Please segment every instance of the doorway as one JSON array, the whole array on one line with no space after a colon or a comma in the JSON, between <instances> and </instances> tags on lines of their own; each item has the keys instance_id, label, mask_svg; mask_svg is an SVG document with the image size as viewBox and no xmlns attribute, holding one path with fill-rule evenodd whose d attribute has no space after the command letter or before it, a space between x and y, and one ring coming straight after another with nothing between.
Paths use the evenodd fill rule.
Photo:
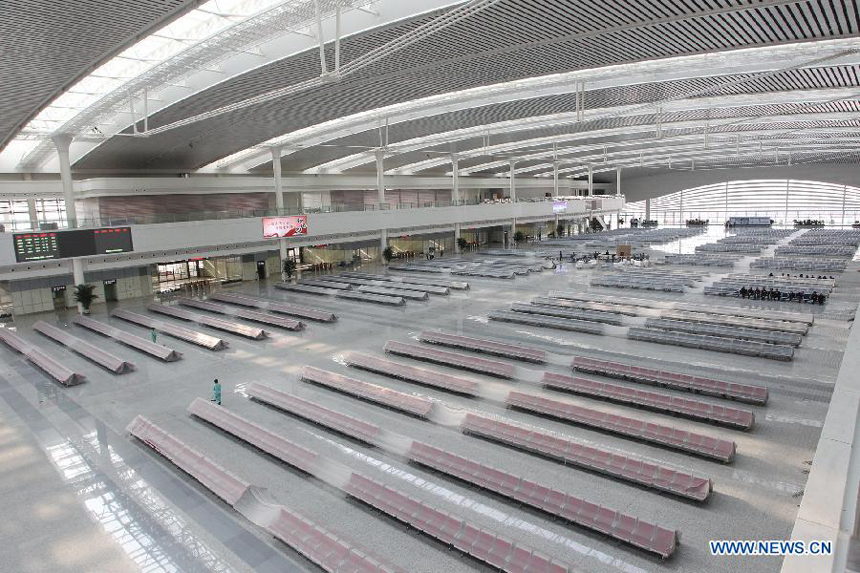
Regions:
<instances>
[{"instance_id":1,"label":"doorway","mask_svg":"<svg viewBox=\"0 0 860 573\"><path fill-rule=\"evenodd\" d=\"M105 302L118 302L116 283L116 279L111 279L109 280L104 280L103 282Z\"/></svg>"},{"instance_id":2,"label":"doorway","mask_svg":"<svg viewBox=\"0 0 860 573\"><path fill-rule=\"evenodd\" d=\"M258 278L259 280L263 280L267 278L266 267L266 261L257 261L256 266Z\"/></svg>"},{"instance_id":3,"label":"doorway","mask_svg":"<svg viewBox=\"0 0 860 573\"><path fill-rule=\"evenodd\" d=\"M54 310L59 311L64 311L66 308L66 286L56 286L51 288L52 292L52 298L53 306Z\"/></svg>"}]
</instances>

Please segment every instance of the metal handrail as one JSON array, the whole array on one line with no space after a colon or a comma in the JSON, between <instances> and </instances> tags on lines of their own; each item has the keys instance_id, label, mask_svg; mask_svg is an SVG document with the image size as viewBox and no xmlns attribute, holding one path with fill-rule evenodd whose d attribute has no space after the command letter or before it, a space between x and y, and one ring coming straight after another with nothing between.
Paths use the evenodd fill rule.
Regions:
<instances>
[{"instance_id":1,"label":"metal handrail","mask_svg":"<svg viewBox=\"0 0 860 573\"><path fill-rule=\"evenodd\" d=\"M330 205L299 210L294 208L216 211L202 211L182 213L171 213L144 215L124 214L109 217L81 218L77 219L77 228L86 228L169 223L238 219L325 213L358 212L385 210L398 210L422 208L440 208L456 206L495 205L513 204L509 198L494 200L470 200L397 203L374 203L355 205ZM64 228L65 219L30 221L30 229L18 229L4 228L4 232L25 232L29 230L48 230L54 223L60 228ZM558 198L550 197L520 198L515 203L532 203L541 202L587 200L595 199L601 197Z\"/></svg>"}]
</instances>

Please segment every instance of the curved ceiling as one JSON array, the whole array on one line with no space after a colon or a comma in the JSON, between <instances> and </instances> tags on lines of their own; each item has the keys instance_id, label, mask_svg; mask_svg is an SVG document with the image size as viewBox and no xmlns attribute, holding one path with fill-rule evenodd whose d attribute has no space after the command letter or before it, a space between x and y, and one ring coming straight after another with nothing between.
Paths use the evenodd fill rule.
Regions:
<instances>
[{"instance_id":1,"label":"curved ceiling","mask_svg":"<svg viewBox=\"0 0 860 573\"><path fill-rule=\"evenodd\" d=\"M278 146L284 171L314 173L374 169L375 151L383 145L386 169L391 173L450 172L452 151L458 153L460 173L507 176L514 158L518 176L579 176L589 163L598 172L620 166L708 168L729 165L792 162L853 162L860 133L858 106L860 99L860 1L782 0L478 0L451 5L445 0L422 0L408 3L386 0L268 0L271 11L290 12L293 25L310 25L299 48L266 57L163 104L148 116L148 133L132 135L129 120L122 135L100 139L75 156L75 169L93 171L224 171L238 173L271 169L270 147ZM377 22L346 29L338 49L328 40L323 51L328 72L321 76L320 49L314 36L332 39L334 13L349 9L371 13L376 8ZM332 73L338 51L344 66L363 61L367 64L348 74ZM219 52L214 40L198 53L200 62ZM30 157L44 157L51 147L43 142ZM90 115L83 113L76 128L85 128ZM314 7L319 13L316 30L313 25Z\"/></svg>"},{"instance_id":2,"label":"curved ceiling","mask_svg":"<svg viewBox=\"0 0 860 573\"><path fill-rule=\"evenodd\" d=\"M0 108L0 151L41 110L83 76L120 51L130 43L148 35L185 11L199 4L200 0L124 0L120 2L93 0L4 0L0 12Z\"/></svg>"},{"instance_id":3,"label":"curved ceiling","mask_svg":"<svg viewBox=\"0 0 860 573\"><path fill-rule=\"evenodd\" d=\"M419 99L518 80L634 62L771 45L856 36L859 30L856 0L834 3L811 0L641 0L619 3L606 0L588 0L574 3L560 0L499 0L483 10L372 64L354 75L302 92L197 121L144 138L111 138L78 161L75 167L94 170L120 168L194 170L287 133L310 129L343 117ZM266 92L319 77L320 63L316 49L309 50L258 68L190 96L150 117L150 127L157 128ZM439 17L445 10L437 10L343 39L342 60L348 62ZM618 103L660 102L667 92L685 87L681 79L677 85L632 86ZM771 87L739 90L743 93L808 89L810 82L803 78L795 85L790 78ZM605 106L603 95L587 88L586 106ZM379 145L379 138L364 134L364 145ZM318 156L330 159L337 154L323 147ZM333 47L330 41L327 50L329 68L333 67ZM444 131L447 122L437 115L434 121ZM817 85L830 86L826 75ZM288 156L283 167L293 170ZM853 76L846 80L849 85L857 85ZM356 152L346 149L342 156Z\"/></svg>"}]
</instances>

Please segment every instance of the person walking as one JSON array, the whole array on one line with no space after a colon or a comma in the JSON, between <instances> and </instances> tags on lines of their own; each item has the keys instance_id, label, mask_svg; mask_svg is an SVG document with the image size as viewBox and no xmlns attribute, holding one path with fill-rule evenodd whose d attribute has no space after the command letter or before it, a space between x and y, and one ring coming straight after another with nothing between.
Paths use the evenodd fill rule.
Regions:
<instances>
[{"instance_id":1,"label":"person walking","mask_svg":"<svg viewBox=\"0 0 860 573\"><path fill-rule=\"evenodd\" d=\"M156 343L157 341L157 330L153 327L150 332L150 335L152 343Z\"/></svg>"},{"instance_id":2,"label":"person walking","mask_svg":"<svg viewBox=\"0 0 860 573\"><path fill-rule=\"evenodd\" d=\"M220 407L221 403L221 386L218 379L215 379L214 382L213 393L213 397L212 401L216 402Z\"/></svg>"}]
</instances>

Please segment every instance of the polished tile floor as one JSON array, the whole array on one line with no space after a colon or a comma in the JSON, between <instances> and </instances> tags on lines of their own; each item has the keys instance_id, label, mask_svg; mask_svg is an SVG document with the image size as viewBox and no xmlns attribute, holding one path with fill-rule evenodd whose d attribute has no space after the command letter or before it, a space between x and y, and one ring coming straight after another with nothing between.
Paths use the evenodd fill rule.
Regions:
<instances>
[{"instance_id":1,"label":"polished tile floor","mask_svg":"<svg viewBox=\"0 0 860 573\"><path fill-rule=\"evenodd\" d=\"M565 267L513 281L472 279L472 290L393 308L280 292L263 283L245 283L229 289L329 309L340 315L336 325L312 323L301 333L274 332L268 341L256 342L224 334L231 348L215 354L167 337L158 340L185 353L181 362L163 364L67 322L69 316L26 316L15 325L21 335L88 376L86 384L62 389L8 349L0 347L0 492L15 510L2 522L4 562L17 571L315 571L314 566L245 520L175 468L130 439L123 429L136 414L143 414L256 485L264 486L282 503L347 536L412 573L462 572L485 569L482 565L445 548L344 497L339 491L302 475L191 418L184 410L194 397L208 397L214 376L224 382L224 406L293 440L446 509L586 571L637 573L667 570L689 572L778 571L776 560L715 560L706 553L707 539L788 537L848 334L849 322L820 319L791 363L634 342L622 337L582 335L486 321L487 312L556 289L587 289L591 272ZM749 434L528 387L533 391L588 406L729 437L738 443L738 461L728 466L506 409L499 402L464 398L345 368L341 356L350 349L379 354L386 340L411 341L425 327L533 344L566 358L578 353L635 359L644 363L674 365L769 386L770 405L756 410L758 426ZM246 399L244 388L252 381L264 382L408 435L682 531L681 548L667 563L410 465L396 455L370 448ZM299 372L306 363L400 390L428 396L457 408L487 411L620 451L709 475L715 481L715 496L705 506L698 506L462 435L445 426L426 423L297 381ZM138 365L136 371L117 377L29 330L37 318L57 323L66 330ZM848 283L831 307L857 308L858 286ZM694 293L682 296L685 301L732 305L741 301L708 300ZM613 295L676 299L671 296L602 289ZM111 319L112 325L143 336L146 329ZM148 300L122 302L122 307L142 312ZM105 305L94 307L93 318L108 321ZM526 379L500 388L529 384ZM540 369L528 367L528 380ZM561 364L546 369L565 372Z\"/></svg>"}]
</instances>

